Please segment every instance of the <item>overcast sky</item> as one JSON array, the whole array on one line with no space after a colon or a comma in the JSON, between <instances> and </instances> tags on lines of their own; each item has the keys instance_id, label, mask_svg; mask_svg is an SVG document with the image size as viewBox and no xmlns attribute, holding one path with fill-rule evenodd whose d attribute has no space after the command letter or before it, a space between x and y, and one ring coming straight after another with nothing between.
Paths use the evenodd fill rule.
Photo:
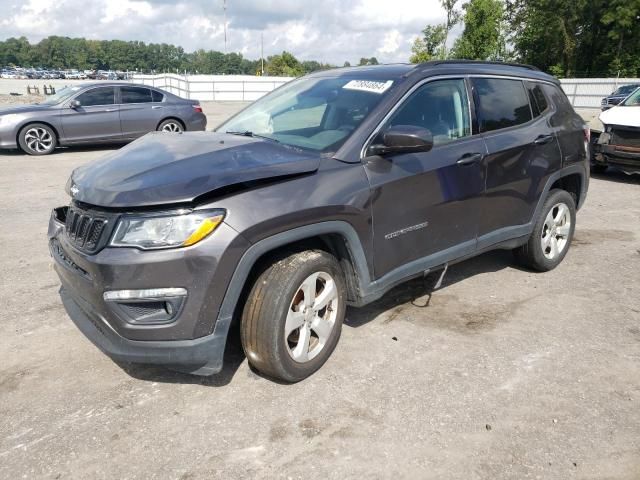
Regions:
<instances>
[{"instance_id":1,"label":"overcast sky","mask_svg":"<svg viewBox=\"0 0 640 480\"><path fill-rule=\"evenodd\" d=\"M376 56L381 62L407 62L412 41L427 24L441 23L445 16L438 0L227 0L228 51L241 52L245 57L253 59L260 57L260 34L264 33L265 57L288 49L301 60L314 59L341 65L345 61L356 62L362 57ZM164 42L179 45L189 52L200 48L224 51L223 0L0 0L0 39L23 35L33 42L49 35L103 39L138 40L159 43Z\"/></svg>"}]
</instances>

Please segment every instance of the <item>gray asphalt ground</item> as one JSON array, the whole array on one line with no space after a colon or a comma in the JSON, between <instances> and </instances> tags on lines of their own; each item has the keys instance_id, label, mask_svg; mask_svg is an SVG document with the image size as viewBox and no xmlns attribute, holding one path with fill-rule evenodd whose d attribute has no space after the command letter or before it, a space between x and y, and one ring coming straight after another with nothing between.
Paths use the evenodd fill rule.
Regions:
<instances>
[{"instance_id":1,"label":"gray asphalt ground","mask_svg":"<svg viewBox=\"0 0 640 480\"><path fill-rule=\"evenodd\" d=\"M282 385L263 378L250 369L236 341L230 344L224 372L211 378L192 377L152 367L118 366L98 351L69 321L57 296L58 284L47 249L46 229L51 208L70 201L62 189L72 169L105 154L99 149L62 149L51 157L31 158L17 152L0 154L0 478L153 479L317 478L548 479L640 479L640 178L613 172L593 178L585 208L579 212L575 241L564 263L551 273L539 274L515 268L509 252L494 252L451 267L442 288L429 295L434 278L402 285L368 308L349 310L340 343L331 359L315 376L295 385ZM212 126L239 105L205 104Z\"/></svg>"}]
</instances>

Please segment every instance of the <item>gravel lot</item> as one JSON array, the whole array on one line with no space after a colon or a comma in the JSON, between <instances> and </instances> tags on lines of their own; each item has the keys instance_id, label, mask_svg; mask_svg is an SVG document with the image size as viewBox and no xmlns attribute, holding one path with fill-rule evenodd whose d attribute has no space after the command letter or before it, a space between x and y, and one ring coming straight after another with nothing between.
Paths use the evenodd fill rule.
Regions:
<instances>
[{"instance_id":1,"label":"gravel lot","mask_svg":"<svg viewBox=\"0 0 640 480\"><path fill-rule=\"evenodd\" d=\"M586 206L579 212L575 243L561 267L547 274L536 274L514 267L509 252L493 252L450 268L443 287L428 297L433 278L402 285L368 308L349 310L341 341L329 362L314 377L295 385L279 385L252 373L236 342L229 347L225 371L211 378L193 377L150 367L119 367L98 351L69 321L57 296L58 284L47 249L46 228L51 208L68 202L63 187L72 169L105 153L97 149L69 149L41 159L16 153L0 153L0 252L0 327L0 478L173 478L180 479L283 478L630 479L640 479L640 179L614 172L593 178ZM240 106L236 104L205 104L212 126Z\"/></svg>"}]
</instances>

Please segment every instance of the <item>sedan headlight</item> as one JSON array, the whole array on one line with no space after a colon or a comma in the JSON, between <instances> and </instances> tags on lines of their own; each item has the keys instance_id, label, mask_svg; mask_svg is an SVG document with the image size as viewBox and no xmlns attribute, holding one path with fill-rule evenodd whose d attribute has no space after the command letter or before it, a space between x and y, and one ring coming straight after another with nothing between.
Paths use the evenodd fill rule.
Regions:
<instances>
[{"instance_id":1,"label":"sedan headlight","mask_svg":"<svg viewBox=\"0 0 640 480\"><path fill-rule=\"evenodd\" d=\"M221 210L195 211L190 213L169 215L147 216L125 216L120 219L111 243L112 246L127 247L135 247L147 250L181 247L193 245L204 239L214 231L224 219L225 212Z\"/></svg>"}]
</instances>

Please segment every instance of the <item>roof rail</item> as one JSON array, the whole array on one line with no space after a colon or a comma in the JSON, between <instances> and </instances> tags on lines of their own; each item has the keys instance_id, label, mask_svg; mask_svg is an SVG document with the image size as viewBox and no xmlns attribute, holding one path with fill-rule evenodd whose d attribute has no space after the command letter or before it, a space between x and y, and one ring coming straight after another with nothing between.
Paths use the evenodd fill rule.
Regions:
<instances>
[{"instance_id":1,"label":"roof rail","mask_svg":"<svg viewBox=\"0 0 640 480\"><path fill-rule=\"evenodd\" d=\"M467 60L461 60L440 60L430 61L420 64L420 66L430 66L445 65L466 64L491 65L518 67L527 69L535 71L540 71L540 69L536 67L531 65L508 62L496 61Z\"/></svg>"}]
</instances>

